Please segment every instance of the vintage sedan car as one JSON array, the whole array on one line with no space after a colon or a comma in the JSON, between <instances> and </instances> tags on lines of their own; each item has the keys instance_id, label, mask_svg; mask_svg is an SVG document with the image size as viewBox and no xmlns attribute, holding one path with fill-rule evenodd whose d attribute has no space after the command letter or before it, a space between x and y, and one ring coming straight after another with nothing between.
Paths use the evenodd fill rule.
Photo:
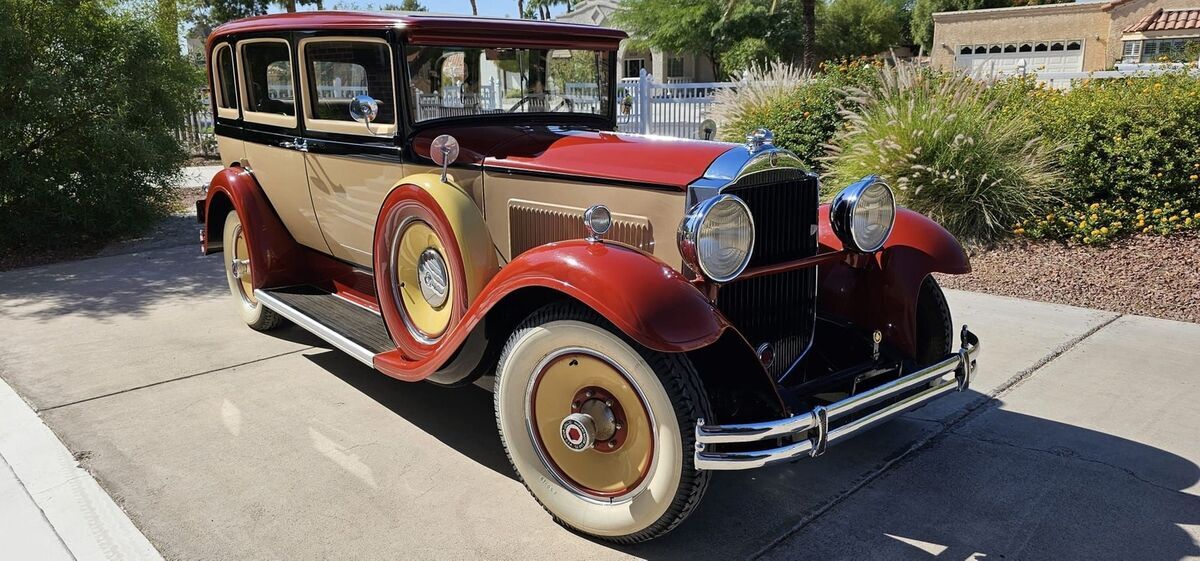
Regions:
<instances>
[{"instance_id":1,"label":"vintage sedan car","mask_svg":"<svg viewBox=\"0 0 1200 561\"><path fill-rule=\"evenodd\" d=\"M214 30L207 45L216 136L224 163L198 207L204 253L221 252L236 307L249 327L267 331L288 319L387 376L451 386L494 381L495 413L501 438L519 478L556 521L574 530L624 544L650 539L673 529L696 507L713 471L748 469L820 455L833 444L936 397L967 388L973 373L979 340L963 326L958 348L946 300L931 273L968 273L970 264L958 242L933 221L895 205L891 189L877 177L866 177L820 205L818 179L762 130L741 144L617 134L616 52L625 33L598 27L527 21L380 13L317 12L266 16L233 22Z\"/></svg>"}]
</instances>

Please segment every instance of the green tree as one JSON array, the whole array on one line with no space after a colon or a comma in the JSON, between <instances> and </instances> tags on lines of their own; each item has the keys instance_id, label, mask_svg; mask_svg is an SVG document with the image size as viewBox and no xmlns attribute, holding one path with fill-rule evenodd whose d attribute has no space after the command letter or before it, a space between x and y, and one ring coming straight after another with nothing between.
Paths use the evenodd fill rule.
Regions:
<instances>
[{"instance_id":1,"label":"green tree","mask_svg":"<svg viewBox=\"0 0 1200 561\"><path fill-rule=\"evenodd\" d=\"M424 12L428 9L418 0L404 0L399 3L391 3L383 4L379 9L386 11Z\"/></svg>"},{"instance_id":2,"label":"green tree","mask_svg":"<svg viewBox=\"0 0 1200 561\"><path fill-rule=\"evenodd\" d=\"M633 38L629 45L637 49L654 48L669 52L698 53L707 56L712 63L715 76L724 77L727 71L722 65L722 54L737 46L745 38L755 36L768 38L767 44L772 44L768 37L767 7L753 2L745 2L730 6L726 0L625 0L614 16L614 23L629 32ZM765 55L774 57L778 54L774 49Z\"/></svg>"},{"instance_id":3,"label":"green tree","mask_svg":"<svg viewBox=\"0 0 1200 561\"><path fill-rule=\"evenodd\" d=\"M180 53L177 42L165 40L152 16L119 8L116 0L0 0L0 177L0 251L33 251L47 247L95 245L115 237L135 233L153 223L175 203L174 181L186 156L172 131L195 106L201 75Z\"/></svg>"},{"instance_id":4,"label":"green tree","mask_svg":"<svg viewBox=\"0 0 1200 561\"><path fill-rule=\"evenodd\" d=\"M268 0L186 0L187 19L195 24L198 28L209 31L226 22L254 16L267 14L272 2Z\"/></svg>"},{"instance_id":5,"label":"green tree","mask_svg":"<svg viewBox=\"0 0 1200 561\"><path fill-rule=\"evenodd\" d=\"M823 11L821 24L818 30L818 43L824 55L835 58L876 54L898 44L901 39L900 25L896 5L885 0L833 0Z\"/></svg>"}]
</instances>

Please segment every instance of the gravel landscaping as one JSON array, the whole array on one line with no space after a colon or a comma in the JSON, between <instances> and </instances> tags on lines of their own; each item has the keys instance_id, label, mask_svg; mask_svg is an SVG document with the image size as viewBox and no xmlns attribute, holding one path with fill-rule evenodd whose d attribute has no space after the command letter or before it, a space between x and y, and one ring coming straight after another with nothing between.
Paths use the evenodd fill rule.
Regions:
<instances>
[{"instance_id":1,"label":"gravel landscaping","mask_svg":"<svg viewBox=\"0 0 1200 561\"><path fill-rule=\"evenodd\" d=\"M945 287L1191 322L1200 324L1200 233L1190 232L1167 236L1139 236L1119 241L1104 247L1088 247L1048 242L1012 241L971 256L973 271L970 275L952 276L940 275L938 281Z\"/></svg>"}]
</instances>

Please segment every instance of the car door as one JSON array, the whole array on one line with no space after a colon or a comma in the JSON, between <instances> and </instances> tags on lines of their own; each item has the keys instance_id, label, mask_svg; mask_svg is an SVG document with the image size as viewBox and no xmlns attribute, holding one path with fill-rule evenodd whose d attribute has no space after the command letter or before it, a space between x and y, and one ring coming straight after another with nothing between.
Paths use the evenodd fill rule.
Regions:
<instances>
[{"instance_id":1,"label":"car door","mask_svg":"<svg viewBox=\"0 0 1200 561\"><path fill-rule=\"evenodd\" d=\"M397 141L399 126L394 74L395 62L392 45L382 37L341 35L302 38L298 43L301 63L301 80L304 85L304 115L308 183L317 218L334 257L368 268L372 267L372 250L374 226L384 199L395 183L405 176ZM378 103L378 116L368 125L354 120L349 113L350 102L359 95L368 95Z\"/></svg>"},{"instance_id":2,"label":"car door","mask_svg":"<svg viewBox=\"0 0 1200 561\"><path fill-rule=\"evenodd\" d=\"M298 243L329 254L329 247L321 233L309 191L305 168L304 147L297 110L293 48L284 36L246 38L238 42L239 85L242 102L244 153L245 162L256 178L279 217Z\"/></svg>"}]
</instances>

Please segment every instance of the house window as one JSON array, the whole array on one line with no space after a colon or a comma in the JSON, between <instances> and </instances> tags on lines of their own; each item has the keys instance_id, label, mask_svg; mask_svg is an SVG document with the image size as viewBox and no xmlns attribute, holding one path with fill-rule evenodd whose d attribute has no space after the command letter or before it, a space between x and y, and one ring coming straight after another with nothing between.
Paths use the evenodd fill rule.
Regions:
<instances>
[{"instance_id":1,"label":"house window","mask_svg":"<svg viewBox=\"0 0 1200 561\"><path fill-rule=\"evenodd\" d=\"M667 65L666 69L667 73L667 77L684 77L684 61L682 57L674 56L667 59Z\"/></svg>"},{"instance_id":2,"label":"house window","mask_svg":"<svg viewBox=\"0 0 1200 561\"><path fill-rule=\"evenodd\" d=\"M1123 44L1123 62L1128 63L1135 63L1140 61L1142 46L1142 41L1125 41Z\"/></svg>"},{"instance_id":3,"label":"house window","mask_svg":"<svg viewBox=\"0 0 1200 561\"><path fill-rule=\"evenodd\" d=\"M1035 53L1036 52L1043 52L1048 50L1047 44L1043 43L1038 43L1034 48Z\"/></svg>"},{"instance_id":4,"label":"house window","mask_svg":"<svg viewBox=\"0 0 1200 561\"><path fill-rule=\"evenodd\" d=\"M1066 50L1070 51L1071 50L1080 50L1082 45L1078 42L1071 42L1066 45Z\"/></svg>"},{"instance_id":5,"label":"house window","mask_svg":"<svg viewBox=\"0 0 1200 561\"><path fill-rule=\"evenodd\" d=\"M968 55L972 54L972 50L970 46L965 46L960 49L960 54L964 55Z\"/></svg>"},{"instance_id":6,"label":"house window","mask_svg":"<svg viewBox=\"0 0 1200 561\"><path fill-rule=\"evenodd\" d=\"M635 78L640 76L640 71L645 68L645 59L641 58L624 59L624 70L623 77Z\"/></svg>"},{"instance_id":7,"label":"house window","mask_svg":"<svg viewBox=\"0 0 1200 561\"><path fill-rule=\"evenodd\" d=\"M1148 63L1166 61L1179 61L1183 59L1184 52L1195 39L1157 39L1159 40L1126 41L1123 59L1127 61L1138 61ZM1140 57L1130 52L1130 44L1141 43L1142 47Z\"/></svg>"},{"instance_id":8,"label":"house window","mask_svg":"<svg viewBox=\"0 0 1200 561\"><path fill-rule=\"evenodd\" d=\"M1019 52L1032 52L1033 48L1031 44L1025 43L1027 44L1022 44L1018 49Z\"/></svg>"},{"instance_id":9,"label":"house window","mask_svg":"<svg viewBox=\"0 0 1200 561\"><path fill-rule=\"evenodd\" d=\"M1013 53L1017 52L1017 47L1014 45L1005 45L1003 52L1006 53Z\"/></svg>"}]
</instances>

